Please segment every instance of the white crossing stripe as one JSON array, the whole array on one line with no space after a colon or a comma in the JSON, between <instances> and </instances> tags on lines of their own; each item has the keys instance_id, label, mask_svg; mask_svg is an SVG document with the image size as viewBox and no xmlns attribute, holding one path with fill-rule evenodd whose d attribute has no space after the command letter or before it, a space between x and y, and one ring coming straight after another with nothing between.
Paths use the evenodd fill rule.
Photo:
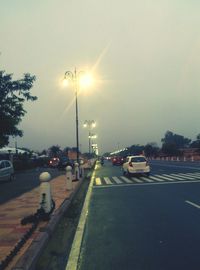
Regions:
<instances>
[{"instance_id":1,"label":"white crossing stripe","mask_svg":"<svg viewBox=\"0 0 200 270\"><path fill-rule=\"evenodd\" d=\"M163 175L165 174L161 175L156 175L162 179L169 181L174 181L174 179L170 178L169 175L165 175L167 174Z\"/></svg>"},{"instance_id":2,"label":"white crossing stripe","mask_svg":"<svg viewBox=\"0 0 200 270\"><path fill-rule=\"evenodd\" d=\"M127 183L133 183L129 178L122 176L120 177Z\"/></svg>"},{"instance_id":3,"label":"white crossing stripe","mask_svg":"<svg viewBox=\"0 0 200 270\"><path fill-rule=\"evenodd\" d=\"M115 176L108 178L110 177L101 177L103 178L97 177L95 180L96 185L98 186L105 185L124 184L124 182L128 184L141 183L147 184L147 182L151 183L155 182L159 182L172 181L172 182L177 181L184 181L195 180L193 181L200 179L200 173L171 173L169 174L161 174L151 175L148 177L142 176L138 177L134 177L136 176L130 178L123 176L118 176L120 177Z\"/></svg>"},{"instance_id":4,"label":"white crossing stripe","mask_svg":"<svg viewBox=\"0 0 200 270\"><path fill-rule=\"evenodd\" d=\"M200 209L200 205L198 205L190 201L186 200L185 202L199 209Z\"/></svg>"},{"instance_id":5,"label":"white crossing stripe","mask_svg":"<svg viewBox=\"0 0 200 270\"><path fill-rule=\"evenodd\" d=\"M178 178L179 176L184 179L188 179L192 180L197 179L197 177L188 175L187 174L179 173L177 174ZM174 173L173 175L175 175Z\"/></svg>"},{"instance_id":6,"label":"white crossing stripe","mask_svg":"<svg viewBox=\"0 0 200 270\"><path fill-rule=\"evenodd\" d=\"M138 183L143 183L143 181L138 178L134 177L131 177L132 180Z\"/></svg>"},{"instance_id":7,"label":"white crossing stripe","mask_svg":"<svg viewBox=\"0 0 200 270\"><path fill-rule=\"evenodd\" d=\"M96 178L96 182L95 180L96 184L97 185L102 185L101 180L100 178Z\"/></svg>"},{"instance_id":8,"label":"white crossing stripe","mask_svg":"<svg viewBox=\"0 0 200 270\"><path fill-rule=\"evenodd\" d=\"M152 180L148 177L141 177L139 178L147 182L155 182Z\"/></svg>"},{"instance_id":9,"label":"white crossing stripe","mask_svg":"<svg viewBox=\"0 0 200 270\"><path fill-rule=\"evenodd\" d=\"M104 177L104 182L105 180L106 184L111 185L112 183L108 177Z\"/></svg>"},{"instance_id":10,"label":"white crossing stripe","mask_svg":"<svg viewBox=\"0 0 200 270\"><path fill-rule=\"evenodd\" d=\"M152 176L152 175L148 178L155 180L155 181L164 182L164 180L159 178L155 176Z\"/></svg>"},{"instance_id":11,"label":"white crossing stripe","mask_svg":"<svg viewBox=\"0 0 200 270\"><path fill-rule=\"evenodd\" d=\"M185 174L193 177L194 176L199 179L200 177L200 173L187 173Z\"/></svg>"},{"instance_id":12,"label":"white crossing stripe","mask_svg":"<svg viewBox=\"0 0 200 270\"><path fill-rule=\"evenodd\" d=\"M178 174L170 174L170 177L177 181L181 181L186 180L181 176L176 175Z\"/></svg>"},{"instance_id":13,"label":"white crossing stripe","mask_svg":"<svg viewBox=\"0 0 200 270\"><path fill-rule=\"evenodd\" d=\"M113 176L115 177L112 177L113 180L118 184L124 183L119 179L120 178Z\"/></svg>"}]
</instances>

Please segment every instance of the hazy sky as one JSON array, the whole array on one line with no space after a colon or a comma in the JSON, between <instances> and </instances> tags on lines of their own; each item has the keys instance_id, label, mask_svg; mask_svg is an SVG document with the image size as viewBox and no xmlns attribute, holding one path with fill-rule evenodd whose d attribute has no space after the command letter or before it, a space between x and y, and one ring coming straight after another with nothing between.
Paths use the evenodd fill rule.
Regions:
<instances>
[{"instance_id":1,"label":"hazy sky","mask_svg":"<svg viewBox=\"0 0 200 270\"><path fill-rule=\"evenodd\" d=\"M61 83L65 71L69 70L73 71L75 66L79 70L92 70L96 79L94 85L80 94L78 98L79 110L79 124L81 151L88 151L88 144L87 131L82 128L84 120L97 120L97 128L93 131L99 135L97 141L101 153L116 150L119 144L120 148L134 144L145 144L149 142L155 142L159 143L167 129L195 140L196 135L200 132L200 26L200 1L194 0L101 0L31 0L0 0L0 68L8 73L13 73L15 79L20 78L27 72L36 75L37 79L31 92L39 98L36 102L26 104L27 113L20 126L24 131L24 137L17 140L20 147L28 147L34 150L41 150L57 144L63 147L76 145L75 134L75 116L74 91L72 87L64 88Z\"/></svg>"}]
</instances>

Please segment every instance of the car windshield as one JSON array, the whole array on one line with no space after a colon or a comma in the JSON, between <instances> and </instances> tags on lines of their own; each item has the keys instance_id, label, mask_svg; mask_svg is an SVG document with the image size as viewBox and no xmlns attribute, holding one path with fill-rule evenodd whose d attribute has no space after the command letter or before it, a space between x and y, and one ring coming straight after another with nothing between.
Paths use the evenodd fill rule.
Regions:
<instances>
[{"instance_id":1,"label":"car windshield","mask_svg":"<svg viewBox=\"0 0 200 270\"><path fill-rule=\"evenodd\" d=\"M131 162L137 163L141 162L145 162L147 160L143 157L133 157L132 159L131 157Z\"/></svg>"}]
</instances>

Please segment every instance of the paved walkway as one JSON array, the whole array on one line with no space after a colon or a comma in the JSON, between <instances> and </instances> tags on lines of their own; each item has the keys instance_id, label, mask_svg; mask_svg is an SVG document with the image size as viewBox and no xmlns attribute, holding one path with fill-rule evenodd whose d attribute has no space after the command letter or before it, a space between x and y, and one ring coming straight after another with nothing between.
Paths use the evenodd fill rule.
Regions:
<instances>
[{"instance_id":1,"label":"paved walkway","mask_svg":"<svg viewBox=\"0 0 200 270\"><path fill-rule=\"evenodd\" d=\"M20 223L22 218L28 215L35 213L39 207L39 187L34 189L1 205L0 206L0 261L4 260L5 258L10 252L21 238L30 228L33 224L30 224L23 226ZM50 181L51 185L52 195L56 205L54 212L62 204L65 199L70 198L70 196L76 188L79 182L73 182L73 191L66 191L66 180L65 175L61 175ZM8 266L5 270L10 270L16 263L19 258L23 255L30 245L33 240L39 235L42 230L47 224L47 222L41 222L35 231L21 249Z\"/></svg>"}]
</instances>

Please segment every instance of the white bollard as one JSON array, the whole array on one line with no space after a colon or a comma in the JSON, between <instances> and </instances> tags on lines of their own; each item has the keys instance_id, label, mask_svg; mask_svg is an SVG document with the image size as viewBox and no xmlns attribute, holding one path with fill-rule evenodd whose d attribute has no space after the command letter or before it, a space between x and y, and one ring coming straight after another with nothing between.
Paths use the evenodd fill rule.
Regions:
<instances>
[{"instance_id":1,"label":"white bollard","mask_svg":"<svg viewBox=\"0 0 200 270\"><path fill-rule=\"evenodd\" d=\"M192 155L191 160L193 163L194 161L194 157Z\"/></svg>"},{"instance_id":2,"label":"white bollard","mask_svg":"<svg viewBox=\"0 0 200 270\"><path fill-rule=\"evenodd\" d=\"M42 172L39 177L40 181L40 199L39 204L40 202L40 206L44 211L46 213L50 213L51 210L53 206L53 202L51 192L51 187L49 181L51 179L51 175L47 172Z\"/></svg>"},{"instance_id":3,"label":"white bollard","mask_svg":"<svg viewBox=\"0 0 200 270\"><path fill-rule=\"evenodd\" d=\"M75 179L78 180L79 180L80 176L79 171L79 164L77 163L75 163L75 170L74 168L75 175Z\"/></svg>"},{"instance_id":4,"label":"white bollard","mask_svg":"<svg viewBox=\"0 0 200 270\"><path fill-rule=\"evenodd\" d=\"M177 161L179 161L179 157L177 157Z\"/></svg>"},{"instance_id":5,"label":"white bollard","mask_svg":"<svg viewBox=\"0 0 200 270\"><path fill-rule=\"evenodd\" d=\"M72 167L71 166L67 166L66 169L66 189L68 190L72 190L73 186L72 185Z\"/></svg>"},{"instance_id":6,"label":"white bollard","mask_svg":"<svg viewBox=\"0 0 200 270\"><path fill-rule=\"evenodd\" d=\"M184 161L186 161L186 157L184 155Z\"/></svg>"},{"instance_id":7,"label":"white bollard","mask_svg":"<svg viewBox=\"0 0 200 270\"><path fill-rule=\"evenodd\" d=\"M84 169L83 165L84 163L82 159L80 162L80 176L83 180L84 176Z\"/></svg>"}]
</instances>

